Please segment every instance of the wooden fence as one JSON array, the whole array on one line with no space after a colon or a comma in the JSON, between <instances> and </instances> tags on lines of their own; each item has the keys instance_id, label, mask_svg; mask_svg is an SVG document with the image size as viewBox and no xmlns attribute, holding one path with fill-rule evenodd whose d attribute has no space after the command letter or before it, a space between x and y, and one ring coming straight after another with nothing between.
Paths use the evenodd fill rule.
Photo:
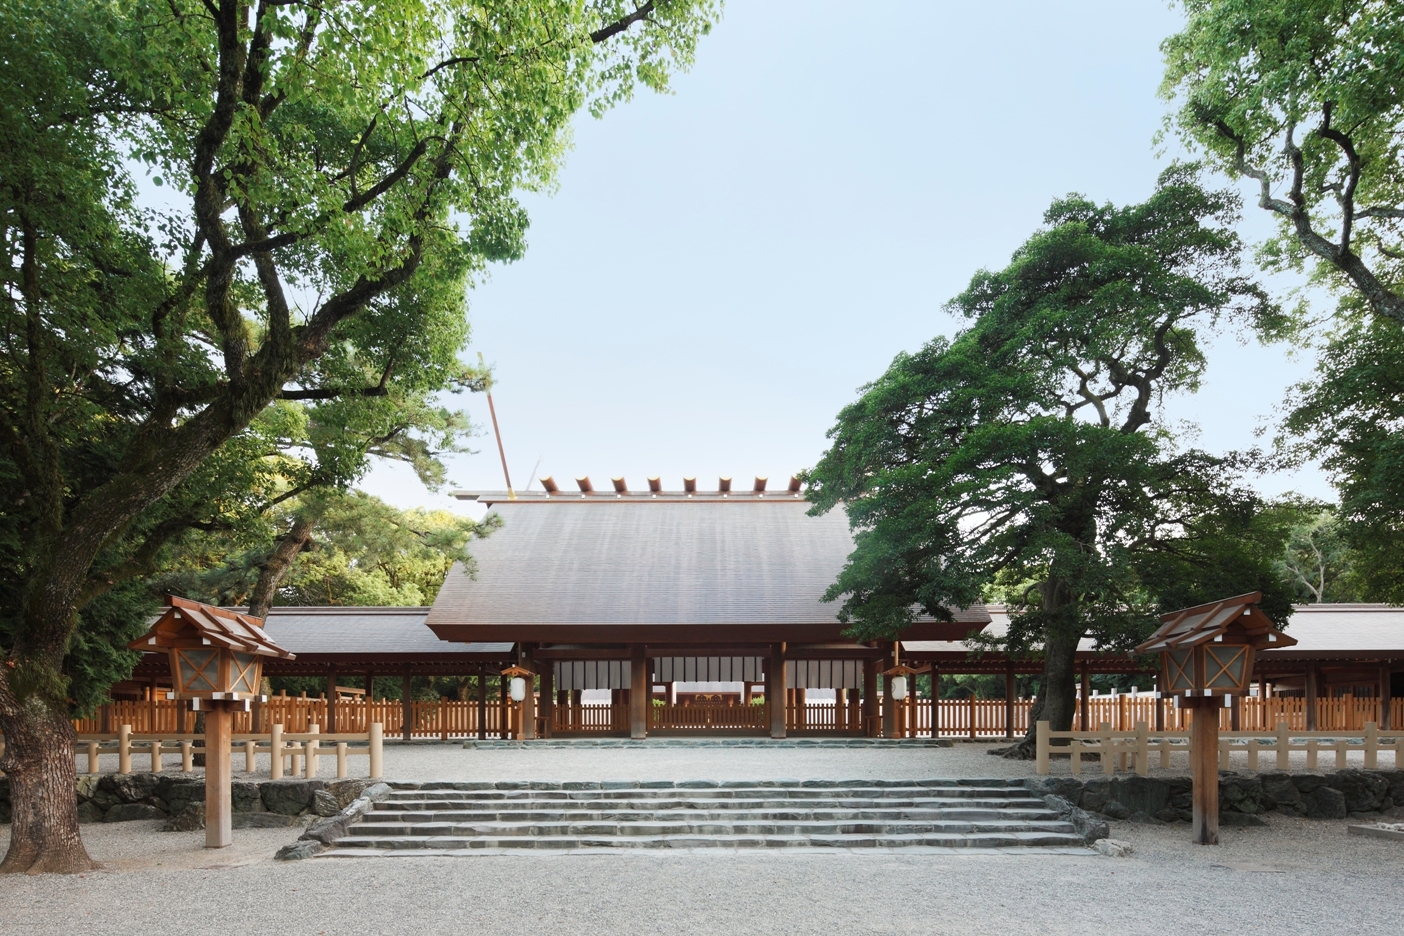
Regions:
<instances>
[{"instance_id":1,"label":"wooden fence","mask_svg":"<svg viewBox=\"0 0 1404 936\"><path fill-rule=\"evenodd\" d=\"M994 739L1007 735L1007 711L1005 699L940 699L934 707L931 699L910 697L896 705L897 737L931 737L934 711L937 736ZM109 703L91 718L74 721L79 733L115 732L118 725L128 723L136 734L188 734L194 731L194 715L182 701L163 700ZM1109 722L1113 731L1131 731L1139 721L1156 726L1156 707L1161 706L1165 731L1187 731L1189 710L1175 708L1173 700L1158 700L1149 694L1090 697L1087 702L1089 728ZM763 730L769 726L768 707L759 706L653 705L650 725L658 729L702 730L712 727ZM410 737L444 739L478 737L480 708L476 700L413 700L409 707ZM282 724L288 732L308 732L312 724L327 726L328 700L277 696L248 713L235 713L234 732L267 734L273 724ZM877 729L862 723L862 704L854 698L846 707L824 702L787 706L787 731L851 732ZM338 732L365 733L372 722L382 723L391 737L403 737L405 714L401 701L352 699L335 701L335 725ZM585 704L553 706L552 731L596 733L628 731L628 705ZM1292 731L1306 731L1306 699L1298 697L1241 698L1241 730L1271 730L1284 720ZM1347 696L1318 699L1317 730L1361 732L1367 722L1383 723L1378 699ZM488 701L483 733L488 738L504 738L504 708L499 700ZM1027 732L1034 699L1014 699L1012 735L1019 738ZM1389 724L1404 729L1404 698L1392 700ZM1220 710L1221 730L1230 731L1233 720L1229 709ZM1080 699L1074 724L1080 727L1082 706Z\"/></svg>"},{"instance_id":2,"label":"wooden fence","mask_svg":"<svg viewBox=\"0 0 1404 936\"><path fill-rule=\"evenodd\" d=\"M244 772L254 773L257 753L270 754L270 778L279 780L287 773L313 778L318 774L320 756L336 756L337 778L347 777L347 759L351 756L369 757L368 777L377 778L383 776L383 731L380 723L373 721L365 732L322 733L315 723L306 732L285 732L282 725L274 724L268 733L234 732L231 736L231 752L244 755ZM182 772L192 772L194 756L206 753L204 734L175 732L134 732L131 725L121 724L116 732L78 732L74 744L75 755L86 756L87 774L100 774L101 755L117 755L117 774L132 773L133 757L148 759L150 773L162 772L164 755L175 754L182 756ZM4 737L0 735L0 755L4 749Z\"/></svg>"},{"instance_id":3,"label":"wooden fence","mask_svg":"<svg viewBox=\"0 0 1404 936\"><path fill-rule=\"evenodd\" d=\"M1259 770L1261 754L1274 754L1274 769L1287 770L1292 752L1305 754L1306 769L1317 769L1321 751L1334 752L1336 769L1345 769L1349 752L1360 751L1365 769L1377 769L1379 752L1393 752L1395 769L1404 769L1404 731L1381 732L1374 721L1366 722L1360 730L1312 731L1292 731L1286 721L1280 721L1274 731L1227 731L1219 734L1219 769L1231 770L1234 753L1244 754L1247 770ZM1051 732L1048 721L1038 721L1036 736L1036 771L1043 776L1049 774L1051 755L1069 756L1071 773L1080 775L1083 756L1097 756L1106 775L1112 775L1116 769L1133 769L1143 777L1149 774L1151 753L1158 753L1161 768L1169 768L1172 751L1189 752L1189 731L1151 731L1143 720L1131 730L1115 730L1105 722L1098 731ZM1053 746L1052 740L1068 740L1068 745Z\"/></svg>"}]
</instances>

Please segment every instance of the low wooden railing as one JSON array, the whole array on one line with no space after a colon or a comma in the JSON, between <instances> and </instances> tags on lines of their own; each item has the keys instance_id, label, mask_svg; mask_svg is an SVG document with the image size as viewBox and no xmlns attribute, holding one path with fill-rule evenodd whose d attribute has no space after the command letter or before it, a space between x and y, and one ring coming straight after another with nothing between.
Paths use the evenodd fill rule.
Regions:
<instances>
[{"instance_id":1,"label":"low wooden railing","mask_svg":"<svg viewBox=\"0 0 1404 936\"><path fill-rule=\"evenodd\" d=\"M369 759L368 775L375 779L383 776L383 729L380 723L374 721L364 733L322 733L314 723L307 732L284 732L282 725L275 724L267 734L234 732L231 737L231 752L244 754L244 772L254 773L257 753L270 754L270 777L279 780L287 773L313 778L318 774L320 756L336 756L338 778L347 777L347 757L366 755ZM204 733L134 733L129 725L120 725L117 733L79 732L75 740L75 755L86 755L88 774L100 774L101 754L117 754L117 774L132 773L133 756L148 756L151 773L162 772L164 754L179 754L182 758L182 772L192 772L194 756L206 753ZM335 745L330 750L322 745ZM4 748L0 739L0 754Z\"/></svg>"},{"instance_id":2,"label":"low wooden railing","mask_svg":"<svg viewBox=\"0 0 1404 936\"><path fill-rule=\"evenodd\" d=\"M599 704L565 705L557 704L552 708L553 730L560 732L605 732L629 730L629 706L622 704Z\"/></svg>"},{"instance_id":3,"label":"low wooden railing","mask_svg":"<svg viewBox=\"0 0 1404 936\"><path fill-rule=\"evenodd\" d=\"M943 699L911 698L895 704L898 737L931 737L934 711L937 737L994 738L1006 736L1007 716L1005 699ZM194 731L194 713L178 700L111 702L90 718L74 721L78 733L113 732L119 724L130 724L134 733L185 734ZM1087 704L1089 727L1110 723L1113 731L1130 731L1139 720L1155 726L1157 706L1161 706L1165 731L1187 731L1189 711L1147 694L1090 697ZM447 739L479 736L479 706L476 700L412 700L409 713L410 737ZM257 707L257 725L251 713L235 713L234 732L267 733L272 724L283 724L288 731L306 732L312 724L327 726L328 700L277 696ZM339 731L364 733L371 722L380 722L392 737L403 736L404 708L399 700L336 700L334 724ZM862 704L854 697L845 708L819 701L787 707L787 729L793 731L862 731ZM1240 726L1243 730L1270 730L1282 720L1294 731L1306 730L1306 700L1298 697L1242 698ZM1360 732L1368 721L1384 724L1378 698L1320 697L1317 706L1317 730ZM559 705L553 706L552 730L574 732L628 731L627 705ZM671 706L668 727L697 727L693 709L726 708L766 710L761 706ZM504 710L499 700L489 700L482 734L490 738L504 737ZM1033 698L1014 699L1012 734L1017 737L1026 734ZM1404 728L1404 700L1392 699L1389 725ZM1231 710L1223 709L1219 712L1221 730L1231 730ZM1073 721L1081 725L1081 700ZM760 717L769 726L768 714Z\"/></svg>"},{"instance_id":4,"label":"low wooden railing","mask_svg":"<svg viewBox=\"0 0 1404 936\"><path fill-rule=\"evenodd\" d=\"M745 705L651 705L650 727L661 730L748 729L763 730L769 727L769 710L766 704Z\"/></svg>"},{"instance_id":5,"label":"low wooden railing","mask_svg":"<svg viewBox=\"0 0 1404 936\"><path fill-rule=\"evenodd\" d=\"M1320 751L1333 751L1336 769L1345 769L1350 752L1361 751L1365 769L1377 769L1379 752L1393 752L1395 769L1404 769L1404 731L1379 731L1376 722L1366 722L1361 731L1294 731L1282 720L1273 732L1251 731L1221 732L1219 736L1219 769L1230 770L1234 753L1245 753L1247 770L1259 770L1261 754L1275 753L1275 769L1288 770L1291 753L1305 753L1307 769L1317 769ZM1132 731L1115 730L1105 722L1098 731L1051 731L1047 721L1038 721L1036 733L1036 771L1043 776L1049 774L1052 754L1069 756L1071 773L1080 775L1082 756L1098 756L1104 773L1111 776L1116 769L1133 769L1143 777L1149 774L1151 752L1159 753L1161 768L1170 768L1172 751L1189 752L1189 731L1151 731L1143 720ZM1052 740L1068 740L1068 745L1053 746Z\"/></svg>"}]
</instances>

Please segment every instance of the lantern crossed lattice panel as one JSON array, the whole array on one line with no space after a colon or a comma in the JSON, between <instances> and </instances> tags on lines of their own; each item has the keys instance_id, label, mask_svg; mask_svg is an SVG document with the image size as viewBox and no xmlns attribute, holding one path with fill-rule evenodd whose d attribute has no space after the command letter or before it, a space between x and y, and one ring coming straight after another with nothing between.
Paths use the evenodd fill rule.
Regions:
<instances>
[{"instance_id":1,"label":"lantern crossed lattice panel","mask_svg":"<svg viewBox=\"0 0 1404 936\"><path fill-rule=\"evenodd\" d=\"M1246 670L1248 647L1244 645L1211 645L1205 647L1206 688L1235 690L1247 683Z\"/></svg>"}]
</instances>

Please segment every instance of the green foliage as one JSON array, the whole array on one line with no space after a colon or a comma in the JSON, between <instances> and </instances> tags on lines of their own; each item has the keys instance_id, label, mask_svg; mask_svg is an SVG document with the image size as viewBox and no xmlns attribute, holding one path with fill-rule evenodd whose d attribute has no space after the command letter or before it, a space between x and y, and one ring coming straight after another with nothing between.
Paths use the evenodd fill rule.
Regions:
<instances>
[{"instance_id":1,"label":"green foliage","mask_svg":"<svg viewBox=\"0 0 1404 936\"><path fill-rule=\"evenodd\" d=\"M1166 394L1195 390L1204 366L1199 339L1225 318L1239 326L1271 331L1281 321L1260 288L1240 274L1235 197L1201 188L1193 167L1172 167L1146 203L1119 208L1072 196L1053 203L1040 230L997 272L982 271L947 308L973 322L952 340L935 339L916 354L903 354L838 417L831 448L806 476L816 514L843 504L856 534L856 549L828 594L857 639L894 638L921 613L949 620L950 609L978 603L991 583L1003 587L1016 609L1005 646L1014 653L1035 652L1055 640L1068 647L1088 632L1104 647L1125 649L1154 625L1154 613L1205 588L1275 591L1270 612L1278 621L1291 611L1271 573L1271 559L1282 551L1271 530L1258 530L1258 499L1235 483L1236 462L1176 447L1169 427L1155 417Z\"/></svg>"},{"instance_id":2,"label":"green foliage","mask_svg":"<svg viewBox=\"0 0 1404 936\"><path fill-rule=\"evenodd\" d=\"M1216 167L1257 182L1261 206L1279 215L1282 233L1263 251L1267 263L1299 266L1309 258L1320 264L1316 270L1330 285L1356 290L1376 312L1404 323L1404 136L1404 6L1390 0L1180 0L1187 16L1185 30L1163 42L1166 70L1161 92L1177 109L1168 124L1188 142L1203 148Z\"/></svg>"},{"instance_id":3,"label":"green foliage","mask_svg":"<svg viewBox=\"0 0 1404 936\"><path fill-rule=\"evenodd\" d=\"M473 569L468 547L472 538L486 535L499 525L494 513L481 522L448 511L400 510L358 490L343 494L328 494L311 501L287 502L287 513L273 513L261 535L250 544L247 537L215 533L198 535L172 557L173 567L157 580L156 589L223 605L244 605L257 581L276 529L287 527L286 515L300 511L314 518L311 548L298 559L281 583L275 604L295 606L421 606L431 604L449 568L458 561Z\"/></svg>"},{"instance_id":4,"label":"green foliage","mask_svg":"<svg viewBox=\"0 0 1404 936\"><path fill-rule=\"evenodd\" d=\"M1394 323L1368 317L1347 309L1337 318L1338 324L1319 355L1315 379L1295 387L1277 444L1289 463L1318 458L1339 492L1340 505L1335 517L1322 516L1320 530L1308 531L1339 569L1343 547L1350 547L1348 570L1341 569L1332 579L1347 586L1345 594L1357 599L1404 602L1404 435L1398 430L1404 414L1404 334Z\"/></svg>"},{"instance_id":5,"label":"green foliage","mask_svg":"<svg viewBox=\"0 0 1404 936\"><path fill-rule=\"evenodd\" d=\"M236 0L81 0L60 4L3 0L0 23L0 241L7 252L0 310L0 642L16 669L0 668L0 720L21 717L7 672L54 705L88 699L87 686L122 676L121 641L139 618L141 601L105 597L161 570L171 547L194 532L257 540L278 505L314 491L346 491L375 456L403 460L431 487L444 482L439 453L462 450L470 429L461 414L436 402L441 391L482 388L489 376L459 362L468 338L465 293L489 266L522 256L528 222L519 193L549 187L569 142L569 122L583 107L600 114L640 85L666 91L670 70L687 67L719 10L713 0L557 0L528 4L469 0L250 4ZM329 545L321 585L366 600L428 600L436 561L351 530ZM142 172L169 197L160 208L141 208L136 197ZM428 534L455 537L447 521L416 517L405 526ZM374 556L371 568L334 569L357 555Z\"/></svg>"}]
</instances>

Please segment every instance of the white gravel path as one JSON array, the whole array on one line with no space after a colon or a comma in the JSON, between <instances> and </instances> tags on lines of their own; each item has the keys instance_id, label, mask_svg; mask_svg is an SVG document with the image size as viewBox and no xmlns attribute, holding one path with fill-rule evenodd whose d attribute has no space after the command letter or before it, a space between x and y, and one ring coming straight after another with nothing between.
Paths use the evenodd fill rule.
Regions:
<instances>
[{"instance_id":1,"label":"white gravel path","mask_svg":"<svg viewBox=\"0 0 1404 936\"><path fill-rule=\"evenodd\" d=\"M156 822L84 827L91 852L114 869L80 876L0 879L0 934L88 934L328 934L667 934L827 933L1072 934L1353 934L1398 934L1404 913L1404 848L1393 842L1347 836L1346 825L1272 817L1269 829L1224 829L1224 844L1213 848L1191 846L1186 826L1148 827L1113 822L1113 836L1133 843L1135 856L1124 859L1054 855L936 855L796 853L541 855L274 862L267 856L291 836L288 831L236 831L234 847L218 854L203 851L201 834L160 834ZM1215 868L1214 863L1245 863L1280 868L1280 875Z\"/></svg>"}]
</instances>

